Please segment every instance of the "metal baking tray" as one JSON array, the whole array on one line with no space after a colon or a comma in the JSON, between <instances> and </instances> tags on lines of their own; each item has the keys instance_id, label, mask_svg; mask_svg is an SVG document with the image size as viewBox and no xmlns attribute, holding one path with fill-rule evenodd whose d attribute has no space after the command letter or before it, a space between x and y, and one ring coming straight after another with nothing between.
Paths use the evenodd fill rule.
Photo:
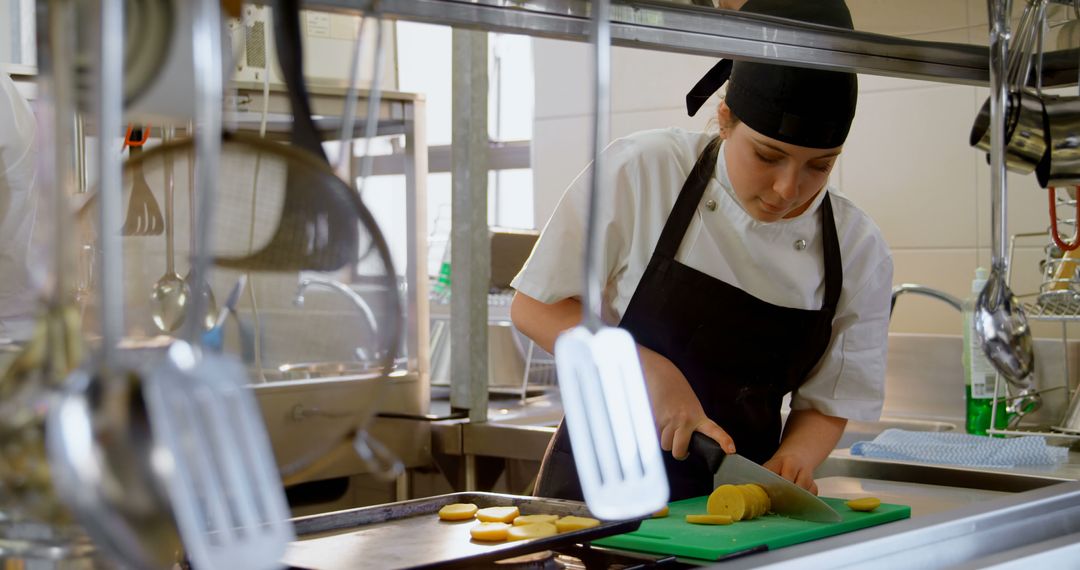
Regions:
<instances>
[{"instance_id":1,"label":"metal baking tray","mask_svg":"<svg viewBox=\"0 0 1080 570\"><path fill-rule=\"evenodd\" d=\"M545 514L590 516L585 503L556 499L476 492L462 492L293 519L298 539L289 546L283 562L293 568L316 570L340 570L362 568L399 569L406 568L474 568L484 563L579 543L636 530L644 518L603 522L598 527L530 540L490 543L471 540L469 530L476 520L447 522L439 520L437 513L442 506L453 503L474 503L480 508L496 506L518 506L522 514Z\"/></svg>"}]
</instances>

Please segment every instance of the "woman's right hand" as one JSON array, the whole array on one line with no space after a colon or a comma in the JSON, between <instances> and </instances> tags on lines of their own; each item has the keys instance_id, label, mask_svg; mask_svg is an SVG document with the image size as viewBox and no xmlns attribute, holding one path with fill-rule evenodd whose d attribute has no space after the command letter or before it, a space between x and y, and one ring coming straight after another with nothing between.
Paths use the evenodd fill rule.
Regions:
<instances>
[{"instance_id":1,"label":"woman's right hand","mask_svg":"<svg viewBox=\"0 0 1080 570\"><path fill-rule=\"evenodd\" d=\"M695 430L713 439L729 454L735 452L735 444L731 437L717 424L706 416L699 400L683 374L670 360L656 352L639 345L639 353L655 420L660 437L661 448L672 453L673 458L681 460L687 458L690 439Z\"/></svg>"}]
</instances>

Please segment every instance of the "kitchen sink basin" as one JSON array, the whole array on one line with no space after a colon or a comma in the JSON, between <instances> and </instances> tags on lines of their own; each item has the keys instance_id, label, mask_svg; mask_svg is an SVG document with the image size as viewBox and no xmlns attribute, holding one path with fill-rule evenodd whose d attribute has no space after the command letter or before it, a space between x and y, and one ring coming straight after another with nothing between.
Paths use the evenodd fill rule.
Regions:
<instances>
[{"instance_id":1,"label":"kitchen sink basin","mask_svg":"<svg viewBox=\"0 0 1080 570\"><path fill-rule=\"evenodd\" d=\"M508 425L542 427L557 427L563 416L563 409L557 393L553 391L538 397L527 398L524 403L518 398L497 400L493 399L489 401L489 421Z\"/></svg>"},{"instance_id":2,"label":"kitchen sink basin","mask_svg":"<svg viewBox=\"0 0 1080 570\"><path fill-rule=\"evenodd\" d=\"M956 424L940 421L897 418L884 418L875 422L849 421L845 430L835 448L850 448L855 442L872 440L879 434L888 429L900 429L912 431L941 432L951 432L960 429Z\"/></svg>"}]
</instances>

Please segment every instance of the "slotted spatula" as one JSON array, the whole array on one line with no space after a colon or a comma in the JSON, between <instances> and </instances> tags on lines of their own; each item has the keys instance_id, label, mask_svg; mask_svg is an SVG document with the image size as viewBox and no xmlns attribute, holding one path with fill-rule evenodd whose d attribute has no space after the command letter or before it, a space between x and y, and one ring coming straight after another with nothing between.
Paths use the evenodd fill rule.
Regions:
<instances>
[{"instance_id":1,"label":"slotted spatula","mask_svg":"<svg viewBox=\"0 0 1080 570\"><path fill-rule=\"evenodd\" d=\"M185 324L185 336L190 342L176 340L168 350L168 358L144 380L144 392L154 435L172 455L168 494L187 556L196 569L227 568L267 569L279 567L287 544L295 538L285 497L268 437L242 364L234 357L201 350L202 319L196 318L205 310L206 297L194 290ZM222 95L221 24L218 0L198 0L193 27L196 69L198 127L196 131L196 188L200 195L195 246L192 256L192 282L197 288L205 285L204 275L208 266L207 243L213 210L221 140L221 99Z\"/></svg>"},{"instance_id":2,"label":"slotted spatula","mask_svg":"<svg viewBox=\"0 0 1080 570\"><path fill-rule=\"evenodd\" d=\"M610 43L609 0L593 1L593 39L596 63L593 156L586 243L583 319L580 325L560 335L555 344L555 358L568 431L584 497L593 515L603 519L618 519L638 517L657 511L666 504L669 494L668 483L635 342L627 330L604 326L601 319L602 285L599 265L600 228L597 222L597 200L600 184L606 183L602 167L602 154L608 131L610 67Z\"/></svg>"}]
</instances>

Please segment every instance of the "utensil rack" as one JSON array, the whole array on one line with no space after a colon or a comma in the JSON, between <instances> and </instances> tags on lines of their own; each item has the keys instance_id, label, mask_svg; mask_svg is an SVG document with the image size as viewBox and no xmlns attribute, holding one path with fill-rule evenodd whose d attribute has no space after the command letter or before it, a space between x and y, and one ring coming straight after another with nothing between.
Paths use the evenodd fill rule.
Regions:
<instances>
[{"instance_id":1,"label":"utensil rack","mask_svg":"<svg viewBox=\"0 0 1080 570\"><path fill-rule=\"evenodd\" d=\"M1043 266L1044 281L1040 286L1040 292L1019 297L1035 297L1035 301L1022 304L1028 319L1032 321L1060 322L1062 327L1062 352L1065 369L1062 387L1068 392L1070 372L1068 360L1068 323L1073 322L1080 322L1080 296L1041 296L1055 281L1053 256L1047 251L1047 260ZM1041 436L1051 439L1070 441L1080 441L1080 434L1032 429L996 429L998 405L1004 402L1007 406L1010 399L1007 383L1003 381L1001 375L995 375L994 396L992 403L990 427L987 432L989 436ZM1012 234L1009 243L1007 280L1011 288L1012 262L1017 238L1041 237L1045 239L1049 238L1049 231ZM1080 282L1073 277L1074 285L1080 287ZM1039 391L1040 393L1058 388L1051 387Z\"/></svg>"}]
</instances>

